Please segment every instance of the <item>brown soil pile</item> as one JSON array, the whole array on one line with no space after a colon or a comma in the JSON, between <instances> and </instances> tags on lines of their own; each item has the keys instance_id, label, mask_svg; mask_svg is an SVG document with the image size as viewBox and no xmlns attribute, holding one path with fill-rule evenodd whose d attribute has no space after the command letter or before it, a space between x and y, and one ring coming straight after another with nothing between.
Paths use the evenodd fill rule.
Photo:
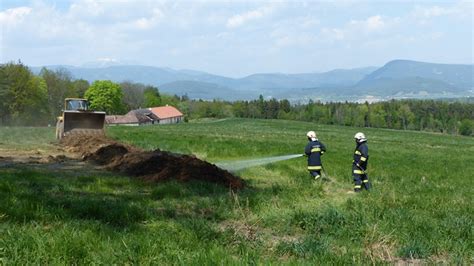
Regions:
<instances>
[{"instance_id":1,"label":"brown soil pile","mask_svg":"<svg viewBox=\"0 0 474 266\"><path fill-rule=\"evenodd\" d=\"M118 143L101 135L93 134L87 135L89 134L75 134L73 135L69 135L62 138L60 143L64 146L66 151L70 152L79 153L84 156L95 152L102 147L110 145Z\"/></svg>"},{"instance_id":2,"label":"brown soil pile","mask_svg":"<svg viewBox=\"0 0 474 266\"><path fill-rule=\"evenodd\" d=\"M108 169L137 177L144 180L155 182L174 179L180 181L199 180L221 184L234 189L240 189L244 187L244 183L242 179L233 175L227 171L207 162L201 160L192 156L177 154L169 152L157 150L153 151L144 151L131 146L125 145L104 137L95 135L76 135L72 136L67 136L60 141L67 151L80 153L83 159L104 166Z\"/></svg>"}]
</instances>

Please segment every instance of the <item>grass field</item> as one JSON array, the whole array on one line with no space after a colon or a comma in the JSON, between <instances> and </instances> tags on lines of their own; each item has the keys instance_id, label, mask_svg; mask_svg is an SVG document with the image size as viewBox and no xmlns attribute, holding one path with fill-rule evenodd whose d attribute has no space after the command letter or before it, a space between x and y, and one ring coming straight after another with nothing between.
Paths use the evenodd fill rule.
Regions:
<instances>
[{"instance_id":1,"label":"grass field","mask_svg":"<svg viewBox=\"0 0 474 266\"><path fill-rule=\"evenodd\" d=\"M474 138L416 132L342 127L288 121L230 119L216 121L210 120L174 125L146 127L109 127L106 134L116 139L149 150L158 148L193 155L211 162L216 162L301 153L306 143L305 133L314 129L328 149L323 158L324 167L332 182L313 182L305 169L306 163L303 157L259 167L249 168L237 173L247 182L248 188L236 193L217 185L197 182L148 184L108 172L90 174L87 170L64 172L28 168L21 165L0 168L0 264L121 264L125 263L148 264L252 264L256 263L321 264L350 264L391 263L403 260L468 264L474 263L474 180ZM0 128L0 151L12 149L51 149L55 130L47 128ZM352 194L351 162L354 146L353 135L361 129L368 136L370 153L369 173L374 189L369 193Z\"/></svg>"}]
</instances>

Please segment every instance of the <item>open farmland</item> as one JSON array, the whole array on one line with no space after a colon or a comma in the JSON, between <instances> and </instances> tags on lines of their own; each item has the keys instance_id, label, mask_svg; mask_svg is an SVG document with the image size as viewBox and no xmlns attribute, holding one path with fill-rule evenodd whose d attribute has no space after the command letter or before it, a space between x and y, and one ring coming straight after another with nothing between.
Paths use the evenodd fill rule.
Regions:
<instances>
[{"instance_id":1,"label":"open farmland","mask_svg":"<svg viewBox=\"0 0 474 266\"><path fill-rule=\"evenodd\" d=\"M14 163L3 159L0 170L0 264L60 264L98 263L106 264L139 263L223 264L240 263L326 263L339 264L413 261L473 264L474 192L474 138L416 132L329 126L300 122L272 120L228 119L224 120L203 120L179 125L139 127L109 127L106 133L116 140L148 150L158 149L193 155L213 163L299 153L303 151L307 130L315 130L329 151L323 156L324 167L332 182L313 182L305 169L305 158L297 158L268 165L249 168L237 173L248 183L246 189L234 191L219 185L195 181L184 183L174 182L148 183L95 168L86 164L76 166L80 168L41 167L40 163ZM0 156L16 154L27 156L62 152L53 144L54 130L50 128L0 128ZM370 193L352 194L351 163L354 145L353 134L361 129L368 136L370 153L369 174L374 188Z\"/></svg>"}]
</instances>

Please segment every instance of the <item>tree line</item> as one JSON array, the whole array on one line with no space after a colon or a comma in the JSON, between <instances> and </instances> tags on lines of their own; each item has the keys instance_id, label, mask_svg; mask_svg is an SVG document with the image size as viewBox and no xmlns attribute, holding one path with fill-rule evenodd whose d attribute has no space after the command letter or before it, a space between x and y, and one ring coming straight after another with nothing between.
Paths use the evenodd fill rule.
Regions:
<instances>
[{"instance_id":1,"label":"tree line","mask_svg":"<svg viewBox=\"0 0 474 266\"><path fill-rule=\"evenodd\" d=\"M185 114L187 119L206 118L204 117L218 118L239 117L243 118L284 119L306 121L318 123L349 126L431 131L451 134L472 135L474 130L474 103L470 100L462 102L456 101L424 100L394 100L374 103L332 102L327 103L310 101L303 104L292 104L286 99L266 99L262 96L255 100L230 102L219 100L207 101L190 99L186 96L169 95L160 93L157 87L130 82L115 83L111 81L96 81L91 84L83 79L74 80L66 69L59 69L54 71L43 68L38 75L34 75L26 66L19 62L0 65L0 97L4 100L0 102L0 125L32 125L36 126L54 124L63 107L64 97L84 97L90 100L93 109L105 111L109 114L123 114L134 109L159 106L167 104L175 106Z\"/></svg>"},{"instance_id":2,"label":"tree line","mask_svg":"<svg viewBox=\"0 0 474 266\"><path fill-rule=\"evenodd\" d=\"M133 109L159 106L165 104L176 104L177 100L173 96L161 95L156 87L137 83L128 82L116 83L106 80L95 81L91 84L86 80L73 78L68 70L64 69L50 70L43 68L37 76L26 66L21 62L11 62L0 65L0 125L22 126L24 125L33 126L54 125L58 117L64 108L64 98L86 98L90 100L92 109L105 111L109 114L123 114Z\"/></svg>"},{"instance_id":3,"label":"tree line","mask_svg":"<svg viewBox=\"0 0 474 266\"><path fill-rule=\"evenodd\" d=\"M190 118L212 117L219 118L234 117L251 118L296 120L327 124L360 127L370 127L409 130L420 130L453 134L472 135L474 128L474 103L451 102L434 100L394 100L374 103L334 102L323 103L310 101L304 104L290 104L289 100L266 99L261 96L257 100L228 102L222 101L207 102L203 101L192 101L182 104Z\"/></svg>"}]
</instances>

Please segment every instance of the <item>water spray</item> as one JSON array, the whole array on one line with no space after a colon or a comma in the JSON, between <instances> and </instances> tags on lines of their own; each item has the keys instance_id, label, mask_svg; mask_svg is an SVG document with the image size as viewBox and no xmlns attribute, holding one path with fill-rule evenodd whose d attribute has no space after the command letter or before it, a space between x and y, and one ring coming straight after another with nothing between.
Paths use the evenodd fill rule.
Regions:
<instances>
[{"instance_id":1,"label":"water spray","mask_svg":"<svg viewBox=\"0 0 474 266\"><path fill-rule=\"evenodd\" d=\"M251 167L257 166L264 165L280 161L301 157L304 155L302 154L293 154L291 155L275 156L255 159L245 160L236 161L224 162L216 163L217 166L221 168L225 169L229 171L236 171Z\"/></svg>"}]
</instances>

